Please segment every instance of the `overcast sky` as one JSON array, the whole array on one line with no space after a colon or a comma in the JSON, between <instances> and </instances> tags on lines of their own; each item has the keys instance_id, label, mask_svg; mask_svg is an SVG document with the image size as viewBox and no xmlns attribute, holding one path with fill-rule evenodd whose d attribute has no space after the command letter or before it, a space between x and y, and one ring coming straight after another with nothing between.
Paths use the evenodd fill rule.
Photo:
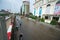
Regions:
<instances>
[{"instance_id":1,"label":"overcast sky","mask_svg":"<svg viewBox=\"0 0 60 40\"><path fill-rule=\"evenodd\" d=\"M24 0L0 0L0 10L3 9L8 10L12 12L20 12L20 8L22 4L22 1ZM34 0L26 0L30 2L30 12L33 12L33 9L32 11L33 7Z\"/></svg>"}]
</instances>

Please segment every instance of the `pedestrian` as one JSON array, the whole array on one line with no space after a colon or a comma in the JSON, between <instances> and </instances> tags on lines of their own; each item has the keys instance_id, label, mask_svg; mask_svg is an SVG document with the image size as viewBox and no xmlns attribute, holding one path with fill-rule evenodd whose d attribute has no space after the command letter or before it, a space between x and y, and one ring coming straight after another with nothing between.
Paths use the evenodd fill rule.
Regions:
<instances>
[{"instance_id":1,"label":"pedestrian","mask_svg":"<svg viewBox=\"0 0 60 40\"><path fill-rule=\"evenodd\" d=\"M16 31L18 31L18 27L16 27Z\"/></svg>"},{"instance_id":2,"label":"pedestrian","mask_svg":"<svg viewBox=\"0 0 60 40\"><path fill-rule=\"evenodd\" d=\"M20 26L22 26L22 21L20 19Z\"/></svg>"},{"instance_id":3,"label":"pedestrian","mask_svg":"<svg viewBox=\"0 0 60 40\"><path fill-rule=\"evenodd\" d=\"M19 36L19 40L22 40L23 34L22 36L22 32Z\"/></svg>"},{"instance_id":4,"label":"pedestrian","mask_svg":"<svg viewBox=\"0 0 60 40\"><path fill-rule=\"evenodd\" d=\"M21 27L21 22L20 25Z\"/></svg>"}]
</instances>

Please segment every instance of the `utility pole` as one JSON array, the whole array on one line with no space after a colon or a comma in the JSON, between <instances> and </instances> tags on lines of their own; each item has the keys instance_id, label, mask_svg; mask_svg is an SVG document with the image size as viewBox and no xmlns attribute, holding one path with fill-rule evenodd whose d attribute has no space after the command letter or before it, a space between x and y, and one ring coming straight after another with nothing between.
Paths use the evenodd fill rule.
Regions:
<instances>
[{"instance_id":1,"label":"utility pole","mask_svg":"<svg viewBox=\"0 0 60 40\"><path fill-rule=\"evenodd\" d=\"M2 16L0 16L0 40L7 40L7 34L6 23L4 22L6 22L4 17Z\"/></svg>"}]
</instances>

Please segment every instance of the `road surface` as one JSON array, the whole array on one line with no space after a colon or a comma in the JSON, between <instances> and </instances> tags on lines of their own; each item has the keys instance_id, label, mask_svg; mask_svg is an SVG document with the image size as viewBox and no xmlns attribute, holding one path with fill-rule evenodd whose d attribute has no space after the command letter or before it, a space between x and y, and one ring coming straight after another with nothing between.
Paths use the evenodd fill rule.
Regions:
<instances>
[{"instance_id":1,"label":"road surface","mask_svg":"<svg viewBox=\"0 0 60 40\"><path fill-rule=\"evenodd\" d=\"M28 19L24 17L24 18L21 19L20 22L22 21L22 26L20 26L20 32L18 32L18 34L23 33L23 38L22 36L23 40L60 40L59 36L60 38L60 31L58 31L54 29L50 28L52 27L45 26L38 22L36 22L29 20Z\"/></svg>"}]
</instances>

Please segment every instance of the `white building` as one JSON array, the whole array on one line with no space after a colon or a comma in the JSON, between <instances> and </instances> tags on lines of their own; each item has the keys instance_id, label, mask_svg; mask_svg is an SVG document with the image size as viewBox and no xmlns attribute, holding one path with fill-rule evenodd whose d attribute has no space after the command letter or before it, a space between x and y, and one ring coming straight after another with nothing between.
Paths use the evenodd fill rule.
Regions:
<instances>
[{"instance_id":1,"label":"white building","mask_svg":"<svg viewBox=\"0 0 60 40\"><path fill-rule=\"evenodd\" d=\"M23 1L22 8L22 14L26 14L24 15L29 14L29 3L30 5L29 1Z\"/></svg>"},{"instance_id":2,"label":"white building","mask_svg":"<svg viewBox=\"0 0 60 40\"><path fill-rule=\"evenodd\" d=\"M35 0L34 7L34 15L38 17L41 16L41 18L45 18L45 22L46 22L50 23L54 16L55 17L59 17L59 14L60 16L60 0ZM56 16L57 14L58 16ZM60 18L57 18L59 19L60 19ZM56 12L56 10L57 10L57 11Z\"/></svg>"}]
</instances>

